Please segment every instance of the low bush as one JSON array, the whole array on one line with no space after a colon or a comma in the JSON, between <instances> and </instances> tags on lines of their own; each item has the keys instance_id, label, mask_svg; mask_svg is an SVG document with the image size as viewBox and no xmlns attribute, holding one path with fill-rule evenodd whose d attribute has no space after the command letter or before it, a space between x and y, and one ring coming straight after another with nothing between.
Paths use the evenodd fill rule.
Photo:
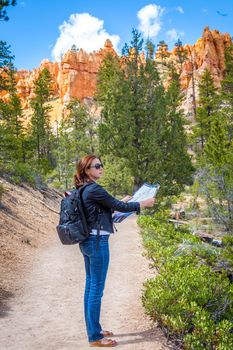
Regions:
<instances>
[{"instance_id":1,"label":"low bush","mask_svg":"<svg viewBox=\"0 0 233 350\"><path fill-rule=\"evenodd\" d=\"M139 221L142 231L146 254L152 260L152 265L159 270L159 275L145 282L142 300L147 314L155 321L159 323L165 331L187 350L228 350L233 349L232 321L233 317L233 286L225 273L214 272L213 266L220 264L224 257L221 249L207 245L198 238L190 234L186 227L182 229L175 228L169 223L166 215L159 213L151 217L141 217ZM232 247L232 240L229 238L225 240L225 244Z\"/></svg>"},{"instance_id":2,"label":"low bush","mask_svg":"<svg viewBox=\"0 0 233 350\"><path fill-rule=\"evenodd\" d=\"M224 267L228 269L228 271L231 271L231 275L233 276L233 235L229 234L228 234L223 238L222 242L223 246L222 256L224 257Z\"/></svg>"},{"instance_id":3,"label":"low bush","mask_svg":"<svg viewBox=\"0 0 233 350\"><path fill-rule=\"evenodd\" d=\"M31 185L35 185L36 183L36 176L30 165L29 165L25 163L18 162L13 163L9 163L1 166L0 169L0 175L4 177L9 181L15 184L20 184L25 182L30 184Z\"/></svg>"},{"instance_id":4,"label":"low bush","mask_svg":"<svg viewBox=\"0 0 233 350\"><path fill-rule=\"evenodd\" d=\"M177 251L180 244L184 242L197 243L201 242L200 238L190 235L189 231L185 228L178 230L171 224L168 224L167 219L166 213L158 213L153 216L141 216L138 221L140 227L142 228L144 245L146 249L146 255L152 260L155 267L159 269L169 258L175 257Z\"/></svg>"}]
</instances>

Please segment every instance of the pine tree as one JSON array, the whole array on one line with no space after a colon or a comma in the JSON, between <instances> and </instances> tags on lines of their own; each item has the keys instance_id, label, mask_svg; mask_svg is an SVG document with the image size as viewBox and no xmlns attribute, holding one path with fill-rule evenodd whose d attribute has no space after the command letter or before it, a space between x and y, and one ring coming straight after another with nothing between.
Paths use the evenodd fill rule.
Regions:
<instances>
[{"instance_id":1,"label":"pine tree","mask_svg":"<svg viewBox=\"0 0 233 350\"><path fill-rule=\"evenodd\" d=\"M196 118L196 125L194 128L194 137L197 141L197 142L201 144L201 151L203 152L205 144L210 134L211 122L215 117L217 113L218 107L218 98L217 89L214 84L214 81L208 69L205 69L201 77L199 84L199 97Z\"/></svg>"},{"instance_id":2,"label":"pine tree","mask_svg":"<svg viewBox=\"0 0 233 350\"><path fill-rule=\"evenodd\" d=\"M52 91L51 86L51 76L49 70L45 67L40 73L38 77L35 82L35 86L34 91L35 96L30 102L33 112L31 120L31 141L32 151L35 150L36 152L36 162L40 171L45 174L54 167L54 161L52 153L52 145L54 138L51 130L49 113L51 110L51 106L48 104L50 95Z\"/></svg>"},{"instance_id":3,"label":"pine tree","mask_svg":"<svg viewBox=\"0 0 233 350\"><path fill-rule=\"evenodd\" d=\"M146 58L148 61L148 59L152 60L154 59L155 47L155 46L149 38L148 39L146 42L146 48L145 46L146 52Z\"/></svg>"},{"instance_id":4,"label":"pine tree","mask_svg":"<svg viewBox=\"0 0 233 350\"><path fill-rule=\"evenodd\" d=\"M134 30L133 33L133 38L130 46L126 45L124 49L124 55L121 66L116 58L106 58L100 71L98 88L99 96L99 100L103 108L99 130L100 149L102 154L108 154L124 160L134 180L135 188L145 181L162 181L164 193L168 194L177 193L187 179L181 179L182 175L177 176L179 172L174 168L178 162L173 162L169 169L169 160L163 162L166 157L166 145L172 142L172 134L169 129L174 130L171 126L171 119L177 116L174 112L171 116L168 105L171 101L166 94L158 73L155 62L151 58L151 53L146 55L147 58L145 63L142 54L142 47L143 43L140 33ZM185 147L179 147L179 150L186 153L184 140L182 132L177 143L182 142ZM172 176L167 176L170 171ZM171 152L175 151L171 146ZM179 155L183 159L183 153ZM189 163L187 170L191 168ZM172 186L176 181L177 185Z\"/></svg>"},{"instance_id":5,"label":"pine tree","mask_svg":"<svg viewBox=\"0 0 233 350\"><path fill-rule=\"evenodd\" d=\"M233 145L232 141L229 141L226 127L219 119L211 122L211 130L210 135L204 150L204 165L202 170L199 175L199 179L202 186L201 187L206 197L210 210L217 221L224 225L226 229L233 232Z\"/></svg>"},{"instance_id":6,"label":"pine tree","mask_svg":"<svg viewBox=\"0 0 233 350\"><path fill-rule=\"evenodd\" d=\"M77 99L73 99L67 106L68 115L64 122L65 127L71 130L70 133L74 146L75 158L78 159L85 154L90 153L94 153L97 147L96 132L95 121L94 116L90 115L88 111L86 106Z\"/></svg>"},{"instance_id":7,"label":"pine tree","mask_svg":"<svg viewBox=\"0 0 233 350\"><path fill-rule=\"evenodd\" d=\"M221 99L221 106L222 116L226 124L228 132L228 136L230 140L233 140L233 45L230 45L225 51L225 66L224 79L222 80Z\"/></svg>"},{"instance_id":8,"label":"pine tree","mask_svg":"<svg viewBox=\"0 0 233 350\"><path fill-rule=\"evenodd\" d=\"M56 161L56 167L50 175L53 185L58 188L67 189L73 185L71 183L75 166L75 159L74 146L72 140L70 136L70 130L64 125L64 121L62 121L60 126L57 128L56 143L55 141L56 147L55 153Z\"/></svg>"},{"instance_id":9,"label":"pine tree","mask_svg":"<svg viewBox=\"0 0 233 350\"><path fill-rule=\"evenodd\" d=\"M176 72L175 68L171 66L170 69L170 85L165 93L166 103L166 121L164 126L163 147L163 169L165 176L164 182L165 182L169 191L173 188L173 193L179 193L184 188L184 184L190 184L192 181L192 174L194 170L190 157L187 152L188 147L187 142L187 137L185 131L185 119L183 111L180 109L181 99L179 76Z\"/></svg>"},{"instance_id":10,"label":"pine tree","mask_svg":"<svg viewBox=\"0 0 233 350\"><path fill-rule=\"evenodd\" d=\"M129 169L126 165L124 159L116 158L110 155L106 155L100 158L104 165L104 176L98 182L105 188L114 196L123 196L129 193L133 193L133 179L130 173Z\"/></svg>"},{"instance_id":11,"label":"pine tree","mask_svg":"<svg viewBox=\"0 0 233 350\"><path fill-rule=\"evenodd\" d=\"M16 81L15 77L16 71L12 65L8 71L8 80L9 84L8 88L9 90L9 104L11 111L11 118L10 123L11 121L11 127L13 132L17 139L18 138L23 134L24 125L23 127L23 111L20 99L17 93L16 85Z\"/></svg>"},{"instance_id":12,"label":"pine tree","mask_svg":"<svg viewBox=\"0 0 233 350\"><path fill-rule=\"evenodd\" d=\"M181 73L183 65L183 64L187 59L187 54L188 54L186 49L184 49L182 42L179 38L175 44L175 54L177 58L177 60L180 65L180 73Z\"/></svg>"},{"instance_id":13,"label":"pine tree","mask_svg":"<svg viewBox=\"0 0 233 350\"><path fill-rule=\"evenodd\" d=\"M9 92L9 97L7 101L0 100L0 111L2 118L0 127L1 135L1 159L6 162L25 161L25 149L23 144L24 140L25 132L25 128L23 125L23 121L24 117L20 99L17 94L16 85L15 75L15 71L13 65L9 65L9 66L5 73L6 75L6 79L8 83L7 88Z\"/></svg>"},{"instance_id":14,"label":"pine tree","mask_svg":"<svg viewBox=\"0 0 233 350\"><path fill-rule=\"evenodd\" d=\"M8 90L9 86L9 82L8 80L9 76L8 72L13 69L14 54L13 56L10 49L10 45L6 45L8 44L4 41L0 40L0 91L3 90Z\"/></svg>"},{"instance_id":15,"label":"pine tree","mask_svg":"<svg viewBox=\"0 0 233 350\"><path fill-rule=\"evenodd\" d=\"M79 49L74 43L71 47L71 51L76 52L80 51L79 50Z\"/></svg>"},{"instance_id":16,"label":"pine tree","mask_svg":"<svg viewBox=\"0 0 233 350\"><path fill-rule=\"evenodd\" d=\"M160 40L162 41L159 41L158 45L157 43L158 51L159 55L162 61L163 64L165 58L167 58L168 54L168 46L164 40Z\"/></svg>"},{"instance_id":17,"label":"pine tree","mask_svg":"<svg viewBox=\"0 0 233 350\"><path fill-rule=\"evenodd\" d=\"M130 104L130 96L126 97L129 91L128 83L124 76L124 72L120 69L120 65L117 58L108 54L104 60L98 75L97 96L99 102L102 107L101 118L99 126L99 144L101 154L113 154L123 158L129 158L125 154L124 146L132 141L131 139L129 106Z\"/></svg>"},{"instance_id":18,"label":"pine tree","mask_svg":"<svg viewBox=\"0 0 233 350\"><path fill-rule=\"evenodd\" d=\"M211 163L212 165L220 168L221 167L227 162L227 156L230 143L226 136L226 131L224 127L225 126L221 124L220 120L216 119L217 120L212 121L210 135L205 147L205 155L207 159L207 161Z\"/></svg>"},{"instance_id":19,"label":"pine tree","mask_svg":"<svg viewBox=\"0 0 233 350\"><path fill-rule=\"evenodd\" d=\"M66 189L72 187L72 179L76 161L87 153L96 153L97 143L95 119L88 111L84 104L79 102L77 99L73 99L66 107L66 112L60 125L57 130L56 145L55 157L56 155L56 167L51 175L53 179L53 183L56 187Z\"/></svg>"},{"instance_id":20,"label":"pine tree","mask_svg":"<svg viewBox=\"0 0 233 350\"><path fill-rule=\"evenodd\" d=\"M9 19L8 14L7 16L6 8L10 6L15 6L17 2L15 1L17 0L1 0L0 5L0 20L8 21Z\"/></svg>"},{"instance_id":21,"label":"pine tree","mask_svg":"<svg viewBox=\"0 0 233 350\"><path fill-rule=\"evenodd\" d=\"M196 92L195 75L195 58L195 51L194 54L194 58L192 51L190 55L189 61L191 65L191 81L192 93L190 97L192 98L192 109L194 120L196 120L197 112Z\"/></svg>"},{"instance_id":22,"label":"pine tree","mask_svg":"<svg viewBox=\"0 0 233 350\"><path fill-rule=\"evenodd\" d=\"M202 105L205 111L203 120L201 118L204 138L203 152L199 162L198 180L201 186L200 187L207 201L208 206L216 221L220 223L229 231L233 232L233 147L232 138L233 102L233 46L229 46L225 53L225 70L221 88L218 94L213 86L213 82L212 78L207 80L210 82L208 86L208 94L204 94Z\"/></svg>"}]
</instances>

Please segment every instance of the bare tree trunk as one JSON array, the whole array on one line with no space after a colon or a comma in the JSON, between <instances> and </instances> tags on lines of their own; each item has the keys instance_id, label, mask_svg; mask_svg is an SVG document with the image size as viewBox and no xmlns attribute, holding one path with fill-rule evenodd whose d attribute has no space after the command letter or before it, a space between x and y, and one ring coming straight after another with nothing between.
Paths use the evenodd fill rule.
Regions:
<instances>
[{"instance_id":1,"label":"bare tree trunk","mask_svg":"<svg viewBox=\"0 0 233 350\"><path fill-rule=\"evenodd\" d=\"M196 108L196 95L195 88L194 71L194 63L193 58L191 53L190 58L190 59L192 70L191 74L192 80L192 94L193 108L193 112L195 120L196 120L196 113L197 115Z\"/></svg>"}]
</instances>

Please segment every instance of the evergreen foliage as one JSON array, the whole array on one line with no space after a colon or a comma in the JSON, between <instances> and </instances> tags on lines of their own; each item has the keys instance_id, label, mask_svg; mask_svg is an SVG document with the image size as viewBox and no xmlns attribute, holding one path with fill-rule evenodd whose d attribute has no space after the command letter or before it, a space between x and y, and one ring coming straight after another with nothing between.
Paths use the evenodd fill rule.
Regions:
<instances>
[{"instance_id":1,"label":"evergreen foliage","mask_svg":"<svg viewBox=\"0 0 233 350\"><path fill-rule=\"evenodd\" d=\"M71 47L71 51L76 52L80 51L79 50L79 49L74 43Z\"/></svg>"},{"instance_id":2,"label":"evergreen foliage","mask_svg":"<svg viewBox=\"0 0 233 350\"><path fill-rule=\"evenodd\" d=\"M179 76L172 66L170 69L170 84L165 94L166 102L166 122L164 126L163 149L163 163L161 166L164 174L164 183L167 187L167 193L178 194L184 188L183 184L190 184L192 180L191 178L194 168L190 160L190 157L187 152L187 143L185 129L184 130L185 120L183 112L179 107L181 100L179 80Z\"/></svg>"},{"instance_id":3,"label":"evergreen foliage","mask_svg":"<svg viewBox=\"0 0 233 350\"><path fill-rule=\"evenodd\" d=\"M33 113L30 124L30 129L29 142L31 149L31 160L41 173L46 174L52 169L54 165L54 161L52 153L52 143L54 139L54 136L51 129L49 112L51 111L51 106L48 104L50 95L52 91L51 86L51 76L49 70L45 67L40 73L38 77L35 82L35 86L34 91L35 96L30 103Z\"/></svg>"},{"instance_id":4,"label":"evergreen foliage","mask_svg":"<svg viewBox=\"0 0 233 350\"><path fill-rule=\"evenodd\" d=\"M233 153L232 132L233 110L232 104L233 100L233 52L232 45L226 49L225 62L225 76L222 82L222 89L217 93L209 73L205 72L203 78L206 78L201 81L200 98L200 107L198 107L198 112L199 118L198 123L194 131L194 135L199 133L202 138L202 145L203 151L202 155L199 159L197 178L200 184L200 191L206 198L210 211L217 222L223 225L228 232L233 232Z\"/></svg>"},{"instance_id":5,"label":"evergreen foliage","mask_svg":"<svg viewBox=\"0 0 233 350\"><path fill-rule=\"evenodd\" d=\"M101 159L104 165L104 176L98 182L108 190L114 196L123 196L129 193L133 193L133 179L130 173L129 169L126 165L124 159L116 158L110 155L105 155L107 156L101 157Z\"/></svg>"},{"instance_id":6,"label":"evergreen foliage","mask_svg":"<svg viewBox=\"0 0 233 350\"><path fill-rule=\"evenodd\" d=\"M8 90L9 86L8 87L9 82L8 80L9 76L8 72L14 69L13 67L13 63L14 57L11 52L10 47L5 41L0 40L0 91L3 90Z\"/></svg>"},{"instance_id":7,"label":"evergreen foliage","mask_svg":"<svg viewBox=\"0 0 233 350\"><path fill-rule=\"evenodd\" d=\"M56 167L50 175L54 185L58 188L68 189L73 186L73 175L75 171L75 164L78 159L87 154L91 153L95 154L97 150L96 122L94 116L89 114L84 104L79 102L77 99L73 99L66 107L66 112L60 125L57 130L56 141L56 148L54 152L56 159Z\"/></svg>"},{"instance_id":8,"label":"evergreen foliage","mask_svg":"<svg viewBox=\"0 0 233 350\"><path fill-rule=\"evenodd\" d=\"M206 144L205 149L205 155L207 160L210 164L219 168L223 167L226 162L228 161L228 157L230 157L229 150L230 142L227 138L226 135L227 135L225 126L224 125L220 120L214 120L211 124L211 128L209 138Z\"/></svg>"},{"instance_id":9,"label":"evergreen foliage","mask_svg":"<svg viewBox=\"0 0 233 350\"><path fill-rule=\"evenodd\" d=\"M161 40L157 45L159 52L160 58L161 56L162 63L164 63L164 59L167 58L168 54L168 46L164 40Z\"/></svg>"},{"instance_id":10,"label":"evergreen foliage","mask_svg":"<svg viewBox=\"0 0 233 350\"><path fill-rule=\"evenodd\" d=\"M218 120L212 122L210 136L205 148L205 153L201 163L201 167L197 175L198 180L201 185L201 191L205 196L211 212L215 219L225 227L228 231L233 232L233 150L232 143L227 138L227 131L223 124Z\"/></svg>"},{"instance_id":11,"label":"evergreen foliage","mask_svg":"<svg viewBox=\"0 0 233 350\"><path fill-rule=\"evenodd\" d=\"M1 71L0 80L0 89L7 91L7 99L0 99L0 114L1 118L0 123L0 171L1 175L5 176L10 180L16 183L21 183L21 181L26 181L35 184L38 180L39 176L47 173L54 165L54 160L52 154L52 145L54 138L52 131L49 124L49 114L50 108L48 105L49 98L51 91L51 79L49 71L45 69L40 74L35 83L35 96L31 102L31 106L34 112L30 124L26 124L20 99L17 93L15 74L16 72L13 65L14 56L11 54L10 47L5 42L0 41L0 67Z\"/></svg>"},{"instance_id":12,"label":"evergreen foliage","mask_svg":"<svg viewBox=\"0 0 233 350\"><path fill-rule=\"evenodd\" d=\"M227 128L228 132L228 137L231 142L233 139L233 45L232 43L225 51L225 69L224 78L222 82L221 97L221 103L222 117Z\"/></svg>"},{"instance_id":13,"label":"evergreen foliage","mask_svg":"<svg viewBox=\"0 0 233 350\"><path fill-rule=\"evenodd\" d=\"M186 49L184 49L182 42L179 38L175 44L175 54L177 58L177 60L180 66L180 72L181 74L183 64L187 59L187 55L188 53Z\"/></svg>"},{"instance_id":14,"label":"evergreen foliage","mask_svg":"<svg viewBox=\"0 0 233 350\"><path fill-rule=\"evenodd\" d=\"M9 102L0 101L0 108L2 119L0 126L0 131L1 151L0 156L2 161L6 162L18 160L23 162L25 159L24 138L23 113L20 100L16 93L17 92L11 92L9 96Z\"/></svg>"},{"instance_id":15,"label":"evergreen foliage","mask_svg":"<svg viewBox=\"0 0 233 350\"><path fill-rule=\"evenodd\" d=\"M0 126L0 154L1 170L11 167L11 164L19 163L25 161L25 149L24 144L25 132L25 128L23 124L24 118L21 103L16 91L15 70L12 63L13 58L14 58L9 50L9 46L2 42L1 49L1 64L4 65L4 71L2 75L1 84L2 89L8 90L8 100L7 102L0 98L0 113L1 117Z\"/></svg>"},{"instance_id":16,"label":"evergreen foliage","mask_svg":"<svg viewBox=\"0 0 233 350\"><path fill-rule=\"evenodd\" d=\"M7 14L6 8L10 6L14 6L18 3L17 2L16 0L1 0L0 3L0 22L1 20L8 21L9 19L9 18Z\"/></svg>"},{"instance_id":17,"label":"evergreen foliage","mask_svg":"<svg viewBox=\"0 0 233 350\"><path fill-rule=\"evenodd\" d=\"M14 59L14 57L11 52L10 49L10 45L6 45L8 44L4 41L0 40L0 66L1 68L5 66L7 67L11 64Z\"/></svg>"},{"instance_id":18,"label":"evergreen foliage","mask_svg":"<svg viewBox=\"0 0 233 350\"><path fill-rule=\"evenodd\" d=\"M104 61L99 74L98 99L103 108L99 129L100 151L124 160L134 180L135 188L145 181L153 182L160 181L162 185L163 194L177 194L190 179L192 168L186 149L186 140L183 128L184 123L182 111L178 111L179 99L178 77L166 92L160 80L152 53L153 45L147 42L147 49L146 62L143 61L142 51L143 43L140 33L134 30L131 45L125 45L123 52L124 56L121 65L117 58L108 56Z\"/></svg>"},{"instance_id":19,"label":"evergreen foliage","mask_svg":"<svg viewBox=\"0 0 233 350\"><path fill-rule=\"evenodd\" d=\"M194 129L194 137L196 140L196 142L201 144L201 151L203 152L205 144L208 139L209 135L210 135L211 123L215 118L217 114L219 101L217 92L217 88L215 87L213 78L210 73L208 69L205 69L202 75L198 86L199 88L199 95L198 106L196 112L196 125Z\"/></svg>"}]
</instances>

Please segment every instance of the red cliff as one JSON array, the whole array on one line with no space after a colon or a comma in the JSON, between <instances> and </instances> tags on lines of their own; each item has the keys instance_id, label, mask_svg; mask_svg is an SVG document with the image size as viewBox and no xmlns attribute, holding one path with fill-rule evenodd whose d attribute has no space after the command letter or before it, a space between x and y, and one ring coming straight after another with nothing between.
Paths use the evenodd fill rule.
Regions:
<instances>
[{"instance_id":1,"label":"red cliff","mask_svg":"<svg viewBox=\"0 0 233 350\"><path fill-rule=\"evenodd\" d=\"M34 82L43 68L48 68L52 77L52 84L53 96L61 98L61 103L68 102L72 96L82 100L87 97L93 97L96 90L97 74L104 57L109 53L116 55L115 51L110 40L106 40L104 47L97 52L88 53L81 49L77 51L75 50L70 50L65 53L60 63L57 62L53 63L48 60L43 60L39 68L35 69L30 72L25 70L19 70L17 73L17 87L19 95L22 100L23 106L27 108L29 99L34 96L33 95Z\"/></svg>"},{"instance_id":2,"label":"red cliff","mask_svg":"<svg viewBox=\"0 0 233 350\"><path fill-rule=\"evenodd\" d=\"M84 98L93 97L96 91L97 77L97 73L104 58L109 53L117 55L110 40L106 40L104 47L97 52L87 53L82 49L78 50L74 49L65 53L60 63L57 62L53 63L47 60L42 61L40 67L31 71L21 70L17 71L17 88L23 104L24 109L28 107L30 98L33 97L34 82L43 68L48 68L51 74L53 83L53 96L59 98L62 105L73 97L83 100ZM215 83L219 86L224 73L224 49L233 42L229 34L223 34L216 30L210 30L206 27L201 38L193 45L185 45L184 48L187 52L187 60L183 64L180 76L181 86L187 97L187 101L189 100L191 86L192 64L195 81L198 82L203 71L206 67L210 70L214 78ZM178 66L175 48L171 53L166 50L166 56L159 47L154 59L159 62L173 61ZM1 96L7 97L7 95L2 93ZM187 109L188 107L189 102L187 102Z\"/></svg>"}]
</instances>

